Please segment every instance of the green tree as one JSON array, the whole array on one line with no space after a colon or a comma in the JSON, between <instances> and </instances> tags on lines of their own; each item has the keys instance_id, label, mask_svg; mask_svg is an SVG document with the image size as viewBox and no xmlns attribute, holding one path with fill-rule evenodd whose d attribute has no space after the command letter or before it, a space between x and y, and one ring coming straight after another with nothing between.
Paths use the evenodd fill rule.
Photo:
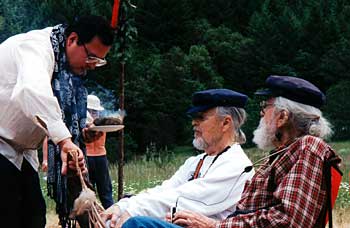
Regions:
<instances>
[{"instance_id":1,"label":"green tree","mask_svg":"<svg viewBox=\"0 0 350 228\"><path fill-rule=\"evenodd\" d=\"M260 81L250 80L255 77L256 72L252 73L251 65L248 57L252 56L251 47L252 40L243 36L239 32L234 32L230 29L224 26L221 26L217 28L210 28L204 33L201 41L208 49L213 60L215 70L223 77L224 81L223 85L228 88L248 93L257 86L256 85Z\"/></svg>"},{"instance_id":2,"label":"green tree","mask_svg":"<svg viewBox=\"0 0 350 228\"><path fill-rule=\"evenodd\" d=\"M333 139L340 140L348 140L350 137L350 98L349 100L350 94L350 80L345 81L341 81L331 87L327 92L327 104L324 111L325 115L333 126L334 136L333 134Z\"/></svg>"},{"instance_id":3,"label":"green tree","mask_svg":"<svg viewBox=\"0 0 350 228\"><path fill-rule=\"evenodd\" d=\"M127 123L132 132L131 135L136 141L142 151L151 143L155 143L157 147L162 148L173 145L183 143L191 137L189 122L185 113L191 102L191 96L193 92L207 88L218 87L222 87L221 81L221 77L213 72L212 63L207 50L202 46L193 46L187 55L179 48L174 48L163 54L155 53L158 49L150 49L151 53L147 52L141 52L134 55L130 63L133 67L128 72L129 77L127 84L127 108L129 115L127 118Z\"/></svg>"},{"instance_id":4,"label":"green tree","mask_svg":"<svg viewBox=\"0 0 350 228\"><path fill-rule=\"evenodd\" d=\"M162 52L166 52L174 46L183 47L187 39L186 27L187 23L191 21L193 13L189 5L189 1L185 0L142 0L137 3L138 8L135 16L136 22L136 26L140 34L140 41L144 43L145 46L153 45L160 49Z\"/></svg>"},{"instance_id":5,"label":"green tree","mask_svg":"<svg viewBox=\"0 0 350 228\"><path fill-rule=\"evenodd\" d=\"M242 126L242 129L246 136L247 141L246 142L245 147L250 147L255 145L252 141L253 137L253 131L258 127L260 119L260 111L259 102L261 98L256 97L248 98L248 102L245 108L245 109L247 113L247 119L246 123Z\"/></svg>"},{"instance_id":6,"label":"green tree","mask_svg":"<svg viewBox=\"0 0 350 228\"><path fill-rule=\"evenodd\" d=\"M321 73L320 64L322 57L332 45L342 37L343 28L349 28L344 23L343 14L347 12L347 2L338 0L322 1L310 0L312 1L286 1L266 0L262 6L260 11L255 12L251 19L249 27L249 36L255 41L252 47L255 51L251 58L255 60L255 69L260 69L258 73L263 77L269 74L280 74L297 75L313 82L324 90L330 86L324 81L325 77L320 77Z\"/></svg>"},{"instance_id":7,"label":"green tree","mask_svg":"<svg viewBox=\"0 0 350 228\"><path fill-rule=\"evenodd\" d=\"M220 0L189 0L191 8L194 13L196 19L207 19L214 27L218 27L223 25L235 31L243 33L246 31L252 13L259 9L263 1L264 0L238 0L234 1Z\"/></svg>"},{"instance_id":8,"label":"green tree","mask_svg":"<svg viewBox=\"0 0 350 228\"><path fill-rule=\"evenodd\" d=\"M118 33L115 44L107 57L109 65L89 73L87 83L91 92L101 85L118 97L120 65L124 61L126 68L126 109L128 113L125 131L126 135L127 153L136 151L143 153L150 144L158 151L172 145L189 144L192 137L190 122L184 113L191 102L191 94L196 91L216 87L223 87L243 92L253 98L253 93L264 84L266 77L272 74L300 76L314 83L323 91L327 91L333 96L337 95L334 88L340 88L339 80L350 81L348 62L350 62L350 32L348 20L350 16L350 3L346 0L298 0L294 1L282 0L240 0L234 1L216 0L138 0L136 12L127 5L127 1L123 1L124 22ZM109 0L44 0L25 1L21 0L1 0L0 5L0 42L11 35L64 22L69 22L79 15L92 13L110 18L113 1ZM247 124L243 128L250 139L259 119L257 102L254 98L249 102L247 109L249 116ZM326 106L325 113L336 121L344 119L335 108ZM111 102L118 109L118 99L113 98ZM349 87L348 83L343 83L342 91ZM344 132L336 122L336 131Z\"/></svg>"},{"instance_id":9,"label":"green tree","mask_svg":"<svg viewBox=\"0 0 350 228\"><path fill-rule=\"evenodd\" d=\"M219 88L223 86L223 78L219 75L216 72L213 67L213 64L210 56L208 51L205 46L200 45L202 46L194 45L196 46L191 46L189 53L186 57L186 62L189 66L192 80L195 80L201 82L207 88Z\"/></svg>"},{"instance_id":10,"label":"green tree","mask_svg":"<svg viewBox=\"0 0 350 228\"><path fill-rule=\"evenodd\" d=\"M343 38L338 42L334 43L331 47L322 57L320 67L320 74L324 79L324 81L330 85L336 84L339 80L350 80L350 68L349 64L350 60L350 40L346 39L347 38Z\"/></svg>"}]
</instances>

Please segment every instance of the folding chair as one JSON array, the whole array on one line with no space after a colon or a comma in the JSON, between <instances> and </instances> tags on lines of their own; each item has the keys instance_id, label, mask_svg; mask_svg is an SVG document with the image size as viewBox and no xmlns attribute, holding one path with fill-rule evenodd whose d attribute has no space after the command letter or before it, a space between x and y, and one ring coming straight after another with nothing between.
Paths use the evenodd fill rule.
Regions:
<instances>
[{"instance_id":1,"label":"folding chair","mask_svg":"<svg viewBox=\"0 0 350 228\"><path fill-rule=\"evenodd\" d=\"M332 209L333 209L338 193L343 173L340 171L339 166L341 160L339 156L334 156L327 160L326 159L324 170L325 177L324 181L324 185L326 190L326 200L322 210L318 219L316 223L321 225L321 227L325 227L328 222L329 222L328 228L332 228L333 226ZM317 227L319 226L314 226Z\"/></svg>"}]
</instances>

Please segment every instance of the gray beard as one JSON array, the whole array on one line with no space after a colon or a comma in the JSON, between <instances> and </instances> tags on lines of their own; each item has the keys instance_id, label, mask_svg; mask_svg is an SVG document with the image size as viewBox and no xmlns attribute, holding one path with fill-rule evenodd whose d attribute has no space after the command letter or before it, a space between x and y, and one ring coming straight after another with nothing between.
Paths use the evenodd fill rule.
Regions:
<instances>
[{"instance_id":1,"label":"gray beard","mask_svg":"<svg viewBox=\"0 0 350 228\"><path fill-rule=\"evenodd\" d=\"M197 149L202 151L208 148L209 147L208 143L203 140L203 138L199 137L198 138L194 138L193 141L193 146Z\"/></svg>"},{"instance_id":2,"label":"gray beard","mask_svg":"<svg viewBox=\"0 0 350 228\"><path fill-rule=\"evenodd\" d=\"M274 126L266 124L263 118L261 118L260 121L258 128L253 132L254 138L253 136L253 141L257 146L259 149L266 150L270 150L274 148L273 142L275 139L276 126Z\"/></svg>"}]
</instances>

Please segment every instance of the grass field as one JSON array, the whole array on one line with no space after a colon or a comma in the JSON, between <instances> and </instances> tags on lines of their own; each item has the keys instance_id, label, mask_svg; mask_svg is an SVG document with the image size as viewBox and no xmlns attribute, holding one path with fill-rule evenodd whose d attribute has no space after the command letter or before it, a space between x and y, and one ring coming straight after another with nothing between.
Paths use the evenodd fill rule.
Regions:
<instances>
[{"instance_id":1,"label":"grass field","mask_svg":"<svg viewBox=\"0 0 350 228\"><path fill-rule=\"evenodd\" d=\"M173 151L169 151L161 156L156 156L146 159L146 157L139 157L139 158L129 162L124 167L124 193L137 193L147 188L149 188L161 183L165 179L169 178L179 167L185 160L189 156L193 153L191 147L180 147ZM332 147L341 155L343 161L341 169L344 173L342 186L341 185L334 211L335 217L335 227L343 228L350 227L350 202L349 183L350 161L350 141L346 142L337 142L331 143ZM48 212L48 228L58 227L52 224L58 224L54 212L54 203L46 197ZM110 172L112 180L114 198L117 198L117 165L110 165ZM266 155L256 148L244 149L253 162ZM44 195L46 192L46 184L42 183Z\"/></svg>"}]
</instances>

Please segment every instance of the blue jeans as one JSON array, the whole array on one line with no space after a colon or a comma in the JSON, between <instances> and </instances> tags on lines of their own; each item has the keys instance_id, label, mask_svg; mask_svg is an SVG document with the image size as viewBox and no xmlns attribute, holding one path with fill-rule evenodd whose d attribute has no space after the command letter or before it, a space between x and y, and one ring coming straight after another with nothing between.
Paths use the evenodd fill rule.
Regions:
<instances>
[{"instance_id":1,"label":"blue jeans","mask_svg":"<svg viewBox=\"0 0 350 228\"><path fill-rule=\"evenodd\" d=\"M103 207L106 209L112 205L114 204L112 194L112 187L111 180L109 174L107 157L105 155L103 156L88 156L88 162L89 178L91 182L97 189L98 195Z\"/></svg>"},{"instance_id":2,"label":"blue jeans","mask_svg":"<svg viewBox=\"0 0 350 228\"><path fill-rule=\"evenodd\" d=\"M135 216L137 217L132 217L127 220L123 225L122 228L180 228L180 226L169 223L162 220L150 217L142 216Z\"/></svg>"}]
</instances>

